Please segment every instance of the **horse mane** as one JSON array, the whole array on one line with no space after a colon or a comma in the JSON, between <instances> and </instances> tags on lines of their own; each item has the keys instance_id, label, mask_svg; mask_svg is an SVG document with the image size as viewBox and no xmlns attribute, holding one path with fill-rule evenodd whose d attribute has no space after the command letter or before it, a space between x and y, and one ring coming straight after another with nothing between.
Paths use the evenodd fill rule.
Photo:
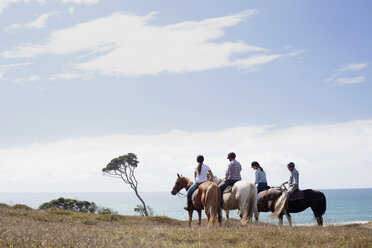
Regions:
<instances>
[{"instance_id":1,"label":"horse mane","mask_svg":"<svg viewBox=\"0 0 372 248\"><path fill-rule=\"evenodd\" d=\"M276 200L274 209L275 209L271 216L273 218L278 217L280 213L284 210L287 200L287 196L288 192L286 191L282 191L282 193L280 197Z\"/></svg>"}]
</instances>

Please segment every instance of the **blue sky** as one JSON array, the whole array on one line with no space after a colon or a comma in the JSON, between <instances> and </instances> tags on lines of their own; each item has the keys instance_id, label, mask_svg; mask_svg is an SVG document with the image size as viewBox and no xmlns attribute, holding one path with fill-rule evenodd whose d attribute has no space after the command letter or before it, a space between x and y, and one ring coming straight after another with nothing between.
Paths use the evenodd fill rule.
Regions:
<instances>
[{"instance_id":1,"label":"blue sky","mask_svg":"<svg viewBox=\"0 0 372 248\"><path fill-rule=\"evenodd\" d=\"M99 171L113 157L129 152L137 153L143 162L139 173L148 181L160 181L159 190L166 190L173 181L173 174L179 171L191 176L195 157L200 153L209 155L210 166L222 176L226 165L225 154L232 150L240 152L246 180L252 180L253 173L248 166L252 160L262 161L272 176L273 184L278 184L287 178L285 164L291 160L298 161L304 172L304 185L315 188L372 187L370 180L355 182L350 179L349 163L353 163L357 168L371 172L372 133L371 36L370 32L372 3L368 1L228 1L146 1L86 0L2 0L0 4L0 115L0 168L8 168L1 179L4 185L18 185L2 191L44 191L46 186L50 191L109 191L119 185L103 178ZM327 176L312 182L320 167L330 171L339 170L339 178L330 180ZM84 180L70 175L84 163L81 173L85 174ZM151 186L144 182L143 190L152 190ZM97 180L108 186L95 187ZM145 141L153 145L145 149L142 145ZM66 179L72 187L66 188L63 183ZM219 142L206 141L203 137ZM112 143L121 145L113 148Z\"/></svg>"}]
</instances>

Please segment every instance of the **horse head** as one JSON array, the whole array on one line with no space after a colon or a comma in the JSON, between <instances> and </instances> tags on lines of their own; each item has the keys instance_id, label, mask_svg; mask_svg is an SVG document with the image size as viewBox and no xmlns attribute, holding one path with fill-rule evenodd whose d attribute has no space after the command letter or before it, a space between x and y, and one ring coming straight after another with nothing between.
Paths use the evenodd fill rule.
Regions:
<instances>
[{"instance_id":1,"label":"horse head","mask_svg":"<svg viewBox=\"0 0 372 248\"><path fill-rule=\"evenodd\" d=\"M188 185L188 181L187 178L182 176L177 173L177 178L173 188L171 192L172 195L176 195L177 193Z\"/></svg>"}]
</instances>

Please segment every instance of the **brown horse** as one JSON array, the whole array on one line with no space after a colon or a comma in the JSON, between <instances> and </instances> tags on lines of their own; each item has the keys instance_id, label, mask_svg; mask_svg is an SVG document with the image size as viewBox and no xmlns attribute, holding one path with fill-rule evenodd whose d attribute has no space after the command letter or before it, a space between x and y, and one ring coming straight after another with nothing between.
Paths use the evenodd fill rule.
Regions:
<instances>
[{"instance_id":1,"label":"brown horse","mask_svg":"<svg viewBox=\"0 0 372 248\"><path fill-rule=\"evenodd\" d=\"M273 212L272 217L279 217L279 225L283 225L283 215L285 214L287 218L290 225L292 225L292 222L290 213L296 213L301 212L310 207L312 210L316 219L318 225L321 226L323 225L323 216L326 210L326 200L325 196L322 192L310 189L303 190L302 192L297 192L303 194L300 198L296 199L291 198L288 202L287 199L287 190L279 188L272 188L268 190L260 193L259 198L257 203L257 207L259 212Z\"/></svg>"},{"instance_id":2,"label":"brown horse","mask_svg":"<svg viewBox=\"0 0 372 248\"><path fill-rule=\"evenodd\" d=\"M216 184L210 181L207 181L199 185L198 189L195 190L195 197L193 203L194 209L189 211L189 227L191 227L192 218L193 210L196 210L198 213L199 223L199 227L201 224L201 211L204 209L208 219L208 227L212 227L214 224L216 216L217 214L219 224L221 225L222 218L220 204L220 190ZM184 188L187 190L192 186L193 182L189 178L181 176L177 173L177 178L174 186L171 192L175 196L178 192Z\"/></svg>"}]
</instances>

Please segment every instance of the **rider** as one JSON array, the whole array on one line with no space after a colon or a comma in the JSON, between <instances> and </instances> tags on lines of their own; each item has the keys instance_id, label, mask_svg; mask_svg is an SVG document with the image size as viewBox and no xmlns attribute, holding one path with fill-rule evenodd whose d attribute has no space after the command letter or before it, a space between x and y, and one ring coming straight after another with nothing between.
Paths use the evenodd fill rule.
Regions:
<instances>
[{"instance_id":1,"label":"rider","mask_svg":"<svg viewBox=\"0 0 372 248\"><path fill-rule=\"evenodd\" d=\"M298 190L299 190L299 173L295 168L295 164L292 162L290 162L287 166L290 173L289 181L284 182L283 185L287 184L287 182L289 187L288 189L288 193L287 197L288 201L290 199L290 195L294 192Z\"/></svg>"},{"instance_id":2,"label":"rider","mask_svg":"<svg viewBox=\"0 0 372 248\"><path fill-rule=\"evenodd\" d=\"M193 193L198 187L201 184L207 181L208 179L208 175L209 173L209 178L213 178L213 174L208 165L203 164L204 160L204 158L202 155L198 155L197 158L198 165L195 169L194 173L195 183L188 189L187 194L187 205L183 208L188 211L192 210L193 207L191 198Z\"/></svg>"},{"instance_id":3,"label":"rider","mask_svg":"<svg viewBox=\"0 0 372 248\"><path fill-rule=\"evenodd\" d=\"M221 207L223 204L223 191L229 186L235 185L234 184L234 183L241 180L241 175L240 173L242 168L240 163L239 162L235 160L236 156L237 155L233 152L231 152L227 155L227 159L229 159L230 163L229 162L228 167L225 174L225 182L219 186L221 193Z\"/></svg>"},{"instance_id":4,"label":"rider","mask_svg":"<svg viewBox=\"0 0 372 248\"><path fill-rule=\"evenodd\" d=\"M251 166L255 171L256 169L255 176L255 184L257 184L257 193L258 193L267 189L268 187L267 183L266 174L263 169L257 161L253 161L251 164Z\"/></svg>"}]
</instances>

